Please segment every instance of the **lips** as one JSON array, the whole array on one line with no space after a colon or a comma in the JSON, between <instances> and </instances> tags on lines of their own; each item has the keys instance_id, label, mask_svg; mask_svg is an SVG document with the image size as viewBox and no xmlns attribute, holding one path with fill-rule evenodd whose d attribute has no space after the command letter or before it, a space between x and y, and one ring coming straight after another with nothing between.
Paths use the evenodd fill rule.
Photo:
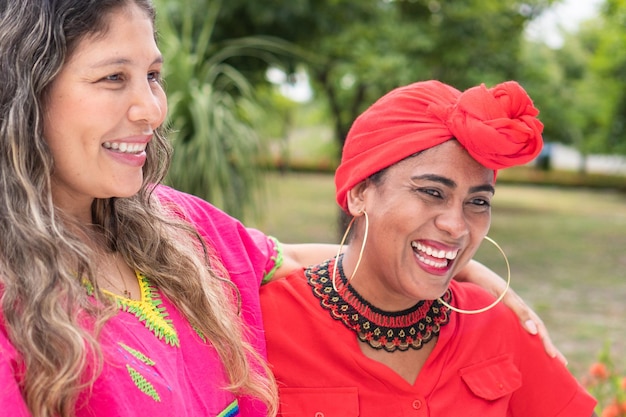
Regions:
<instances>
[{"instance_id":1,"label":"lips","mask_svg":"<svg viewBox=\"0 0 626 417\"><path fill-rule=\"evenodd\" d=\"M447 268L451 262L456 258L459 251L458 249L452 250L446 250L440 249L427 245L422 242L412 241L411 245L418 259L425 264L431 266L431 267L440 269Z\"/></svg>"}]
</instances>

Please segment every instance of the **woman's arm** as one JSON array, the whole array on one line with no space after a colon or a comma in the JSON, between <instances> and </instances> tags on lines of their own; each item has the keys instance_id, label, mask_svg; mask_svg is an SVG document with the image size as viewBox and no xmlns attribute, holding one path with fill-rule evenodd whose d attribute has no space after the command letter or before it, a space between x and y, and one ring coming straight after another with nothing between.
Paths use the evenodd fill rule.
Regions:
<instances>
[{"instance_id":1,"label":"woman's arm","mask_svg":"<svg viewBox=\"0 0 626 417\"><path fill-rule=\"evenodd\" d=\"M286 244L280 243L283 253L283 263L275 272L271 280L283 277L287 275L295 269L297 269L320 263L325 260L336 256L339 246L334 244Z\"/></svg>"},{"instance_id":2,"label":"woman's arm","mask_svg":"<svg viewBox=\"0 0 626 417\"><path fill-rule=\"evenodd\" d=\"M275 272L271 279L275 279L285 276L295 269L319 263L336 255L339 245L331 244L287 244L281 243L283 254L283 263ZM515 291L509 288L502 302L516 314L526 331L541 338L546 352L552 357L558 357L561 362L567 363L565 358L554 345L542 320L524 301ZM475 283L496 296L506 289L506 283L500 276L479 262L472 260L455 276L455 280Z\"/></svg>"}]
</instances>

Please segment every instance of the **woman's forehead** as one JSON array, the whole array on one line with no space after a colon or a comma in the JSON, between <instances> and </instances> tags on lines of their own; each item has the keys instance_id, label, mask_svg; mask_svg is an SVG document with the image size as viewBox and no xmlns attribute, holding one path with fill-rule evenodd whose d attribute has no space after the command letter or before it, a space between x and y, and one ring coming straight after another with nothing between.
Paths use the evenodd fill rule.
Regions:
<instances>
[{"instance_id":1,"label":"woman's forehead","mask_svg":"<svg viewBox=\"0 0 626 417\"><path fill-rule=\"evenodd\" d=\"M456 141L449 141L425 150L417 154L403 160L389 167L388 171L409 179L422 178L422 179L438 177L445 178L449 178L457 182L473 182L483 184L493 184L493 170L485 167L478 162Z\"/></svg>"}]
</instances>

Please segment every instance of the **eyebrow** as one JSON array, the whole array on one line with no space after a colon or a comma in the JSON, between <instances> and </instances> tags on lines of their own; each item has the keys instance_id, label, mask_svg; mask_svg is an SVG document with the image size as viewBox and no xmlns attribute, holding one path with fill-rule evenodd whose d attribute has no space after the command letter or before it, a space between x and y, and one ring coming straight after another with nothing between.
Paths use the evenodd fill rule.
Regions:
<instances>
[{"instance_id":1,"label":"eyebrow","mask_svg":"<svg viewBox=\"0 0 626 417\"><path fill-rule=\"evenodd\" d=\"M115 58L111 59L106 59L102 61L97 62L92 66L93 68L109 66L122 65L127 65L133 62L132 60L127 58ZM157 64L161 64L165 61L162 55L158 55L151 64L152 65Z\"/></svg>"},{"instance_id":2,"label":"eyebrow","mask_svg":"<svg viewBox=\"0 0 626 417\"><path fill-rule=\"evenodd\" d=\"M424 180L436 182L440 183L450 188L457 188L457 183L449 178L434 174L423 174L425 175L414 176L410 178L413 180ZM495 188L490 184L485 184L481 185L470 187L470 192L480 192L485 191L490 193L495 194Z\"/></svg>"}]
</instances>

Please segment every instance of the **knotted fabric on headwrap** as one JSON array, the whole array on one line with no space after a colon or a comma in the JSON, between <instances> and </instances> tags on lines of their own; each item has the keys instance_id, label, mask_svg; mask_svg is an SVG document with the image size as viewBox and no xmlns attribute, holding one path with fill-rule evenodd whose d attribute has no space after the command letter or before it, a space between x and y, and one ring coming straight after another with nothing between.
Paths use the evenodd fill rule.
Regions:
<instances>
[{"instance_id":1,"label":"knotted fabric on headwrap","mask_svg":"<svg viewBox=\"0 0 626 417\"><path fill-rule=\"evenodd\" d=\"M338 204L347 212L347 194L350 189L373 174L402 160L411 155L455 138L477 162L493 170L524 164L535 158L541 150L543 125L536 117L539 113L525 91L517 82L509 81L488 89L484 84L469 89L462 93L454 88L438 81L426 81L412 84L393 90L378 100L355 120L348 134L344 145L341 163L335 174L336 196Z\"/></svg>"}]
</instances>

